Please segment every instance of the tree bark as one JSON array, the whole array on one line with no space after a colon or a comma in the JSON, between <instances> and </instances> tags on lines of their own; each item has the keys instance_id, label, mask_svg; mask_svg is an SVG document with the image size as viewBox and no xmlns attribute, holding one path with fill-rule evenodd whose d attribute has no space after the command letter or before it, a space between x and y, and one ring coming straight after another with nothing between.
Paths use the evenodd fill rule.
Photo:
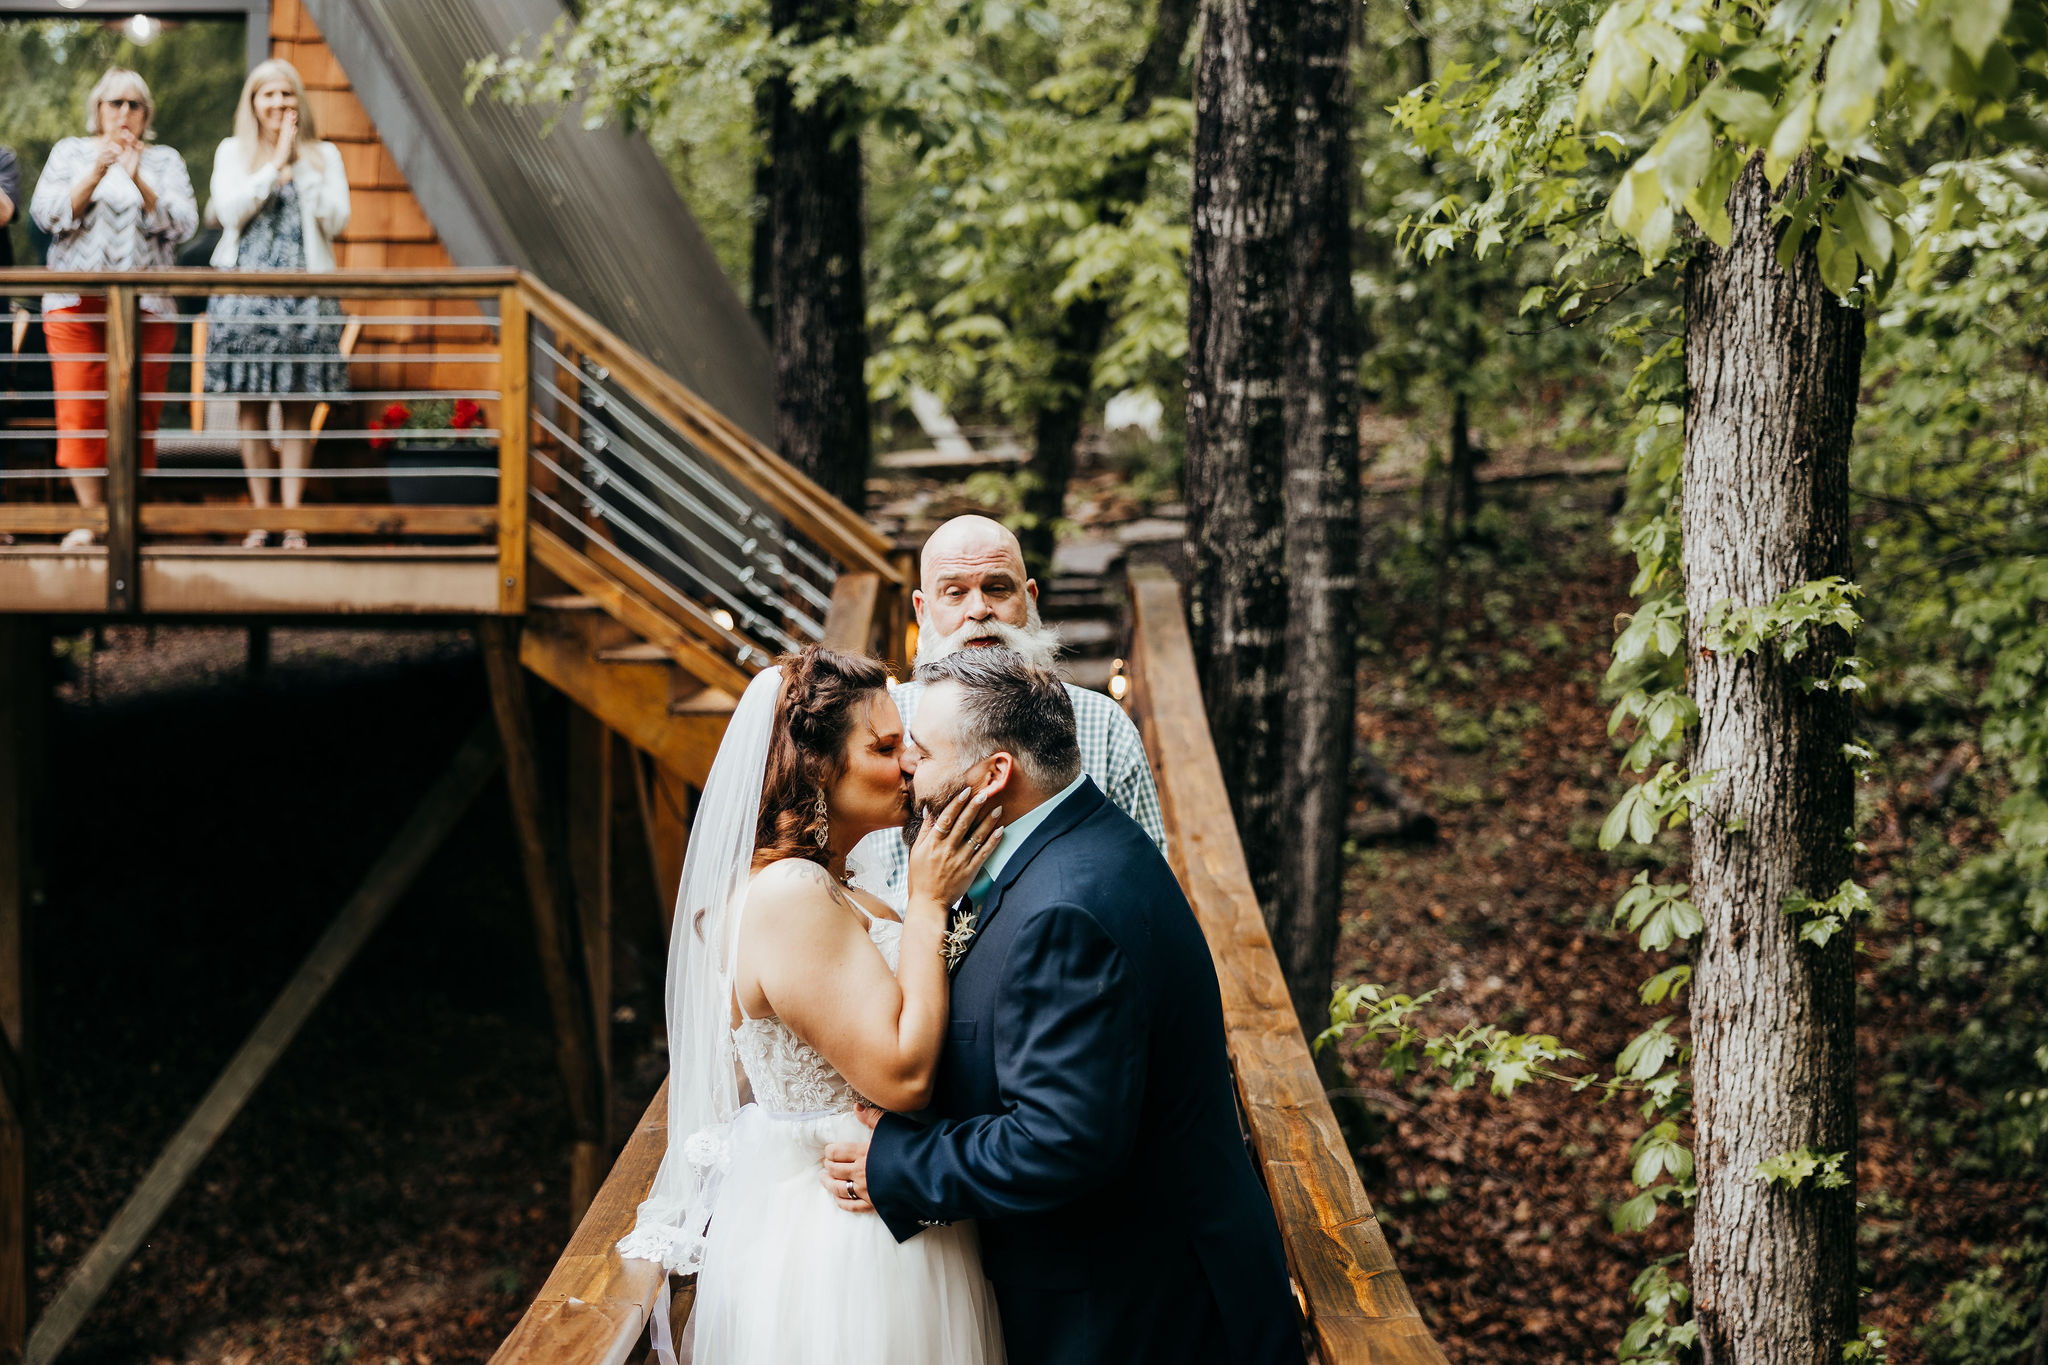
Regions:
<instances>
[{"instance_id":1,"label":"tree bark","mask_svg":"<svg viewBox=\"0 0 2048 1365\"><path fill-rule=\"evenodd\" d=\"M1312 1037L1327 1025L1340 913L1354 746L1359 525L1357 390L1358 327L1352 289L1349 47L1353 20L1353 0L1300 0L1295 49L1299 62L1295 99L1293 222L1289 295L1294 311L1286 388L1285 543L1288 583L1285 767L1281 806L1294 837L1282 840L1281 895L1266 906L1275 948L1305 1033Z\"/></svg>"},{"instance_id":2,"label":"tree bark","mask_svg":"<svg viewBox=\"0 0 2048 1365\"><path fill-rule=\"evenodd\" d=\"M1056 529L1075 462L1076 447L1092 388L1092 366L1103 344L1112 314L1110 300L1098 294L1074 300L1064 308L1055 337L1049 396L1035 414L1033 456L1022 501L1027 523L1018 531L1029 571L1037 577L1050 574ZM1122 110L1126 123L1148 116L1153 101L1174 87L1197 8L1196 0L1159 0L1152 37L1134 70ZM1095 196L1098 221L1119 225L1145 194L1152 157L1143 155L1123 158L1108 169Z\"/></svg>"},{"instance_id":3,"label":"tree bark","mask_svg":"<svg viewBox=\"0 0 2048 1365\"><path fill-rule=\"evenodd\" d=\"M1834 1358L1856 1331L1853 934L1840 933L1822 949L1803 942L1781 904L1795 892L1825 897L1851 872L1851 711L1842 693L1804 688L1806 677L1827 674L1844 641L1826 638L1788 664L1770 649L1736 658L1712 652L1702 633L1717 603L1766 604L1803 582L1849 572L1848 459L1864 339L1863 317L1824 290L1810 246L1787 269L1777 266L1772 194L1753 160L1731 192L1732 244L1696 256L1685 278L1687 404L1681 509L1692 690L1701 712L1691 771L1715 776L1693 834L1693 898L1705 922L1696 967L1693 1025L1699 1195L1690 1265L1703 1360L1751 1365L1807 1365ZM1846 1155L1847 1187L1765 1185L1754 1174L1759 1161L1803 1147Z\"/></svg>"},{"instance_id":4,"label":"tree bark","mask_svg":"<svg viewBox=\"0 0 2048 1365\"><path fill-rule=\"evenodd\" d=\"M1189 627L1209 720L1256 893L1270 907L1280 889L1280 829L1288 608L1283 516L1294 124L1291 108L1295 6L1288 0L1204 0L1193 155L1186 472Z\"/></svg>"},{"instance_id":5,"label":"tree bark","mask_svg":"<svg viewBox=\"0 0 2048 1365\"><path fill-rule=\"evenodd\" d=\"M774 383L777 445L781 454L854 511L862 509L872 440L864 369L867 353L863 267L862 174L857 119L838 99L826 94L801 109L787 80L770 82L771 129L770 152ZM855 15L851 0L771 0L770 22L777 33L792 32L797 44L810 44L851 30Z\"/></svg>"}]
</instances>

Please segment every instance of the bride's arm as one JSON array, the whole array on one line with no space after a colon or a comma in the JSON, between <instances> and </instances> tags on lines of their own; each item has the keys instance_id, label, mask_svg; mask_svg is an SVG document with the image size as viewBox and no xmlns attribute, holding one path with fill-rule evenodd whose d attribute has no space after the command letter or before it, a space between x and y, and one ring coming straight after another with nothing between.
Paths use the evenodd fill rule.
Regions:
<instances>
[{"instance_id":1,"label":"bride's arm","mask_svg":"<svg viewBox=\"0 0 2048 1365\"><path fill-rule=\"evenodd\" d=\"M873 947L846 891L818 865L791 859L766 870L752 891L742 931L743 967L751 967L769 1006L797 1035L819 1051L858 1091L883 1108L907 1112L928 1105L945 1032L949 990L943 951L949 912L998 841L1001 807L990 808L963 792L929 823L912 854L912 893L904 911L900 969L894 976Z\"/></svg>"}]
</instances>

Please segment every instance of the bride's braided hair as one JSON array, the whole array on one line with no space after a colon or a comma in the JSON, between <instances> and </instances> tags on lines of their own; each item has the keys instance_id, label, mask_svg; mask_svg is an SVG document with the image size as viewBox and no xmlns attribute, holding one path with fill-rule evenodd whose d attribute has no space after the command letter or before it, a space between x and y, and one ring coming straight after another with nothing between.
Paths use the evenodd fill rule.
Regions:
<instances>
[{"instance_id":1,"label":"bride's braided hair","mask_svg":"<svg viewBox=\"0 0 2048 1365\"><path fill-rule=\"evenodd\" d=\"M800 858L823 865L829 857L824 838L830 821L818 813L819 794L844 772L849 739L861 704L889 683L885 665L871 658L821 646L811 646L777 660L784 672L767 762L754 855L755 869L784 858Z\"/></svg>"}]
</instances>

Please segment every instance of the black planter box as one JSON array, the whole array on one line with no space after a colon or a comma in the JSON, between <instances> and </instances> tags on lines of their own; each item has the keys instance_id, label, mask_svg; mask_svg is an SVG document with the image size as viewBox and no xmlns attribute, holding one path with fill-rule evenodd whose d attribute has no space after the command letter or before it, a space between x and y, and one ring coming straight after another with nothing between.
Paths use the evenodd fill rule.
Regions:
<instances>
[{"instance_id":1,"label":"black planter box","mask_svg":"<svg viewBox=\"0 0 2048 1365\"><path fill-rule=\"evenodd\" d=\"M497 478L499 455L496 446L480 447L435 448L395 444L377 453L390 471L388 478L391 502L396 505L417 506L458 505L469 506L492 505L498 501ZM428 475L412 471L450 468L478 469L486 472L480 477Z\"/></svg>"}]
</instances>

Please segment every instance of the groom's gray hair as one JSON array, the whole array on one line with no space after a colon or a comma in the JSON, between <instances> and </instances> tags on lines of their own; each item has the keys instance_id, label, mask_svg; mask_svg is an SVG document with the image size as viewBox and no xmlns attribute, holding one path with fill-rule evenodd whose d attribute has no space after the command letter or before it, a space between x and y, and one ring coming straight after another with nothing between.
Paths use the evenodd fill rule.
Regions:
<instances>
[{"instance_id":1,"label":"groom's gray hair","mask_svg":"<svg viewBox=\"0 0 2048 1365\"><path fill-rule=\"evenodd\" d=\"M1081 770L1074 711L1065 685L1054 671L1034 664L1015 651L985 646L965 649L919 666L914 677L922 683L952 682L963 690L961 746L970 763L1001 750L1010 753L1027 778L1045 794L1056 793L1072 782Z\"/></svg>"}]
</instances>

